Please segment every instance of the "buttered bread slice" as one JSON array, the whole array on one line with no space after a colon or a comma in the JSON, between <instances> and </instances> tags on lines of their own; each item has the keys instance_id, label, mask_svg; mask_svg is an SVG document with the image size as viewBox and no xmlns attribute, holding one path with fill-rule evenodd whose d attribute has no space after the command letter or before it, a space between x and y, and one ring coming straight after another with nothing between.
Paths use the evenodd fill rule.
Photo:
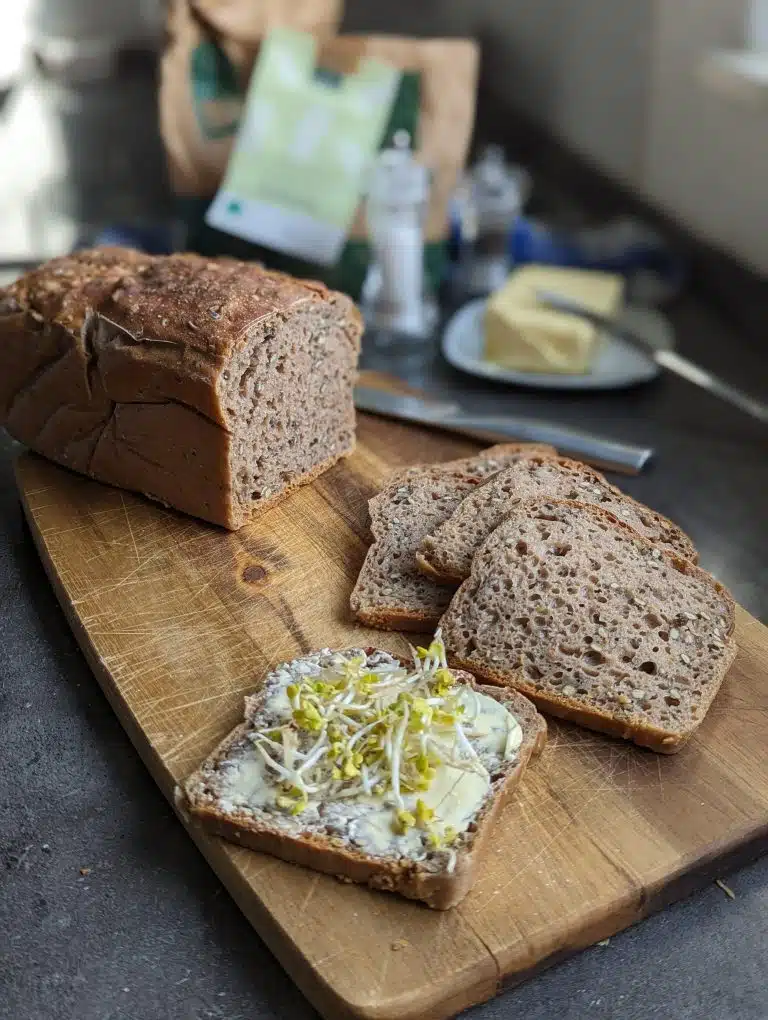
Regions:
<instances>
[{"instance_id":1,"label":"buttered bread slice","mask_svg":"<svg viewBox=\"0 0 768 1020\"><path fill-rule=\"evenodd\" d=\"M513 793L531 756L543 747L547 728L531 702L517 692L477 685L468 673L448 670L440 638L415 654L413 662L402 663L386 652L373 650L320 651L277 667L266 679L263 691L246 700L246 718L184 784L179 803L210 830L234 842L349 880L424 901L431 907L446 910L464 897L473 883L496 816Z\"/></svg>"}]
</instances>

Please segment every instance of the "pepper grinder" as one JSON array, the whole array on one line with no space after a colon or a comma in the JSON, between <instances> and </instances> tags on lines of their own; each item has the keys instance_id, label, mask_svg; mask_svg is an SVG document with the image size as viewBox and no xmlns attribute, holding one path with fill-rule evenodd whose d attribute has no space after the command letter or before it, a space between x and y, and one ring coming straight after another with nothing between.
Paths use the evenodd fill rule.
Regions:
<instances>
[{"instance_id":1,"label":"pepper grinder","mask_svg":"<svg viewBox=\"0 0 768 1020\"><path fill-rule=\"evenodd\" d=\"M362 296L363 312L368 325L384 334L393 333L413 340L424 339L431 333L437 318L437 308L433 296L427 292L424 268L424 223L429 191L429 175L427 170L414 159L408 132L398 130L393 139L393 147L382 151L374 164L366 201L366 214L372 257Z\"/></svg>"}]
</instances>

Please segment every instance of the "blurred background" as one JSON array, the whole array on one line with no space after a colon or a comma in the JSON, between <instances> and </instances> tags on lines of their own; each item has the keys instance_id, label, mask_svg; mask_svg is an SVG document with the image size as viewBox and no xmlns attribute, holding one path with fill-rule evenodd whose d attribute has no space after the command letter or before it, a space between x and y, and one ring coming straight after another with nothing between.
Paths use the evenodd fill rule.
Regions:
<instances>
[{"instance_id":1,"label":"blurred background","mask_svg":"<svg viewBox=\"0 0 768 1020\"><path fill-rule=\"evenodd\" d=\"M343 10L343 31L396 33L412 36L469 36L481 41L482 51L478 122L494 140L515 140L505 117L525 118L702 238L759 272L768 273L766 186L768 179L768 62L768 14L764 0L512 0L500 4L492 0L348 0ZM2 259L32 258L66 249L79 227L73 223L155 218L167 208L163 177L164 160L156 132L152 55L161 49L165 16L161 0L17 0L0 11L0 87L4 99L0 132L4 171L0 194ZM66 165L77 167L77 180L62 171Z\"/></svg>"}]
</instances>

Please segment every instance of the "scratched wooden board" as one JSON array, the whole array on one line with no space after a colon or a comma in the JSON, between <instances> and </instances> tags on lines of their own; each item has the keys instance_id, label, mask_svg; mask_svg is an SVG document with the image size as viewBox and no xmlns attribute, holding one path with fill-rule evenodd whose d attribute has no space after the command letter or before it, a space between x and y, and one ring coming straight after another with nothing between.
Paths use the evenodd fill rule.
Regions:
<instances>
[{"instance_id":1,"label":"scratched wooden board","mask_svg":"<svg viewBox=\"0 0 768 1020\"><path fill-rule=\"evenodd\" d=\"M768 758L764 746L768 705L768 630L739 609L737 629L740 655L698 735L681 754L667 759L569 726L552 724L549 745L500 823L483 875L466 901L450 912L439 914L391 895L367 891L222 842L191 827L191 834L251 922L316 1007L326 1018L431 1019L447 1017L577 950L620 930L732 865L760 853L768 836ZM240 718L243 697L275 663L318 647L374 643L396 652L405 647L399 635L373 632L352 622L347 599L367 545L366 503L392 465L462 455L476 448L471 442L360 416L357 454L234 535L160 508L141 498L82 479L29 454L19 459L17 477L32 532L54 586L91 666L139 752L167 796Z\"/></svg>"}]
</instances>

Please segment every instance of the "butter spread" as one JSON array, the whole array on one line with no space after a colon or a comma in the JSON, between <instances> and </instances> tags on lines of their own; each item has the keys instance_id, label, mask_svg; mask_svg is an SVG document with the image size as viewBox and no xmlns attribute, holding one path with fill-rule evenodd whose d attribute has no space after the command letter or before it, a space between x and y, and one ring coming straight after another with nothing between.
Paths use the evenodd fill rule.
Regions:
<instances>
[{"instance_id":1,"label":"butter spread","mask_svg":"<svg viewBox=\"0 0 768 1020\"><path fill-rule=\"evenodd\" d=\"M444 664L444 650L439 638L415 660L415 668L406 668L385 653L323 653L283 666L273 674L265 700L241 749L218 768L217 793L223 811L263 811L287 831L321 830L343 837L369 855L423 858L432 851L446 851L476 818L491 790L492 777L504 762L515 760L524 737L519 723L501 702L457 681Z\"/></svg>"}]
</instances>

